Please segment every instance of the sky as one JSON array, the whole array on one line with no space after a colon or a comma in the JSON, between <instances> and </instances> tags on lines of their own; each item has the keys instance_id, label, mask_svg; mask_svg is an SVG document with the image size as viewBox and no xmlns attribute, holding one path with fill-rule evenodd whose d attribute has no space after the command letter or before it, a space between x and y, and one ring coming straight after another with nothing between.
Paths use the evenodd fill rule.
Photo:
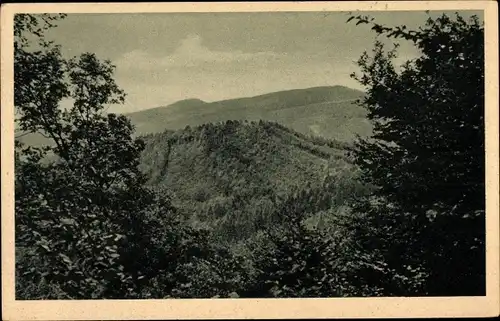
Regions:
<instances>
[{"instance_id":1,"label":"sky","mask_svg":"<svg viewBox=\"0 0 500 321\"><path fill-rule=\"evenodd\" d=\"M77 56L84 52L92 52L102 59L109 59L116 65L115 80L128 95L123 106L112 106L109 111L126 113L170 104L182 99L197 98L208 102L232 98L253 96L276 91L319 86L341 85L358 89L363 88L348 75L359 70L355 62L364 51L371 51L377 36L367 25L355 26L355 22L345 23L350 14L346 12L260 12L256 13L147 13L70 14L46 35L62 47L63 54L68 57ZM415 29L424 24L428 16L425 12L361 12L370 15L378 22L390 26L406 25L410 29ZM418 51L407 41L400 44L397 64L418 56ZM443 13L432 12L433 17ZM475 12L463 16L479 13Z\"/></svg>"}]
</instances>

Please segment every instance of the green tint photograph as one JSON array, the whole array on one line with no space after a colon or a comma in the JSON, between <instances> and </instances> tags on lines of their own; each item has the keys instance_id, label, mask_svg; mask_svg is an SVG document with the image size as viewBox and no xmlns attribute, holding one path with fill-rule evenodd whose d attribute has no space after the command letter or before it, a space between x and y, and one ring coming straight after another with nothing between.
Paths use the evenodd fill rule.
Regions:
<instances>
[{"instance_id":1,"label":"green tint photograph","mask_svg":"<svg viewBox=\"0 0 500 321\"><path fill-rule=\"evenodd\" d=\"M376 11L141 13L19 13L14 15L15 200L15 295L17 300L313 298L486 296L485 211L485 44L483 11Z\"/></svg>"}]
</instances>

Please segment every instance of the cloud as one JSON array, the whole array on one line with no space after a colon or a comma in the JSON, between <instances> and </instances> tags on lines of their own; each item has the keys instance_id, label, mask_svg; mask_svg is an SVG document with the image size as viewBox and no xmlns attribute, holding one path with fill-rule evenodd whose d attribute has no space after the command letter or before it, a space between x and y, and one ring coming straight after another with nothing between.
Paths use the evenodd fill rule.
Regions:
<instances>
[{"instance_id":1,"label":"cloud","mask_svg":"<svg viewBox=\"0 0 500 321\"><path fill-rule=\"evenodd\" d=\"M125 106L119 107L123 111L133 111L145 108L166 105L185 98L198 98L208 101L255 95L281 90L325 85L329 83L328 79L345 83L340 74L348 74L347 70L340 73L344 66L336 68L315 55L296 55L266 51L262 52L244 52L240 50L224 51L211 49L204 45L201 37L196 34L192 34L181 40L176 48L168 54L163 56L140 49L127 52L114 62L117 67L116 78L118 83L128 94ZM332 69L336 69L339 73L335 73Z\"/></svg>"},{"instance_id":2,"label":"cloud","mask_svg":"<svg viewBox=\"0 0 500 321\"><path fill-rule=\"evenodd\" d=\"M272 52L266 52L246 53L238 50L232 51L219 51L213 50L203 45L201 37L195 34L191 34L182 40L179 45L170 55L164 56L155 56L149 53L139 49L124 53L121 58L114 62L121 71L134 71L138 70L145 71L168 71L179 68L187 68L200 67L217 64L216 65L232 63L243 63L251 61L256 62L260 61L264 63L269 60L277 59L288 56L285 54L279 54Z\"/></svg>"}]
</instances>

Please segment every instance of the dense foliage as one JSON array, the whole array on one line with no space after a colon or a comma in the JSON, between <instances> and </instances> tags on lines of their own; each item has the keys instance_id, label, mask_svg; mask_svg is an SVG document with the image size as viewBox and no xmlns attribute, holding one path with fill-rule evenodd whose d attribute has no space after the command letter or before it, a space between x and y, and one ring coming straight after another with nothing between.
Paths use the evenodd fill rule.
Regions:
<instances>
[{"instance_id":1,"label":"dense foliage","mask_svg":"<svg viewBox=\"0 0 500 321\"><path fill-rule=\"evenodd\" d=\"M351 17L359 24L368 22L376 33L412 41L422 54L399 70L391 63L397 53L376 42L372 57L366 53L358 61L362 76L353 75L368 89L358 104L366 109L375 129L371 138L360 138L353 144L304 134L275 122L230 120L135 137L133 127L128 117L104 112L107 105L124 103L125 95L113 80L114 66L90 53L68 59L62 56L60 47L46 40L43 33L64 15L15 15L15 104L19 134L16 140L16 294L19 299L277 297L372 296L417 295L484 295L484 79L483 28L478 21L444 16L430 21L418 31L380 26L367 17ZM322 102L333 93L322 88L313 90L319 97L300 97L300 91L289 92L290 97L261 96L263 107L271 100L276 106ZM20 136L33 133L45 136L51 143L38 147L22 144ZM335 88L350 98L357 93ZM212 108L231 107L224 103L213 104ZM198 100L184 103L209 105Z\"/></svg>"},{"instance_id":2,"label":"dense foliage","mask_svg":"<svg viewBox=\"0 0 500 321\"><path fill-rule=\"evenodd\" d=\"M457 14L455 21L446 15L430 20L419 31L408 31L404 28L388 28L374 23L365 17L355 17L358 23L371 23L373 30L380 34L412 41L421 53L421 57L406 63L398 73L391 60L396 54L395 50L386 51L380 42L376 42L372 58L365 53L359 61L363 75L354 77L367 87L367 94L360 103L369 110L368 118L374 123L374 136L370 139L360 139L356 145L355 162L362 169L364 181L372 183L378 187L372 195L356 204L353 226L356 230L355 238L362 252L384 263L357 275L370 275L377 286L383 288L386 295L485 295L485 242L484 123L484 29L476 17L467 22Z\"/></svg>"},{"instance_id":3,"label":"dense foliage","mask_svg":"<svg viewBox=\"0 0 500 321\"><path fill-rule=\"evenodd\" d=\"M182 277L189 267L211 273L222 264L221 260L231 257L222 250L213 247L206 236L180 223L168 199L147 188L145 176L137 169L144 143L132 137L133 128L126 117L103 113L105 105L124 102L124 95L112 78L114 67L109 61L100 62L94 54L86 53L71 59L64 59L59 47L45 40L43 32L59 17L48 16L15 15L15 103L19 129L25 133L37 132L51 139L54 144L40 147L25 146L16 142L16 244L19 254L17 258L17 294L23 298L129 298L146 296L156 287L144 289L145 284L151 281L151 269L161 279L161 293L165 296L179 294L196 296L210 287L206 282L196 289L183 287L192 274ZM62 108L60 104L64 99L72 101L72 108ZM42 162L49 155L56 157L54 162ZM223 258L214 263L214 254ZM225 275L220 282L228 282Z\"/></svg>"}]
</instances>

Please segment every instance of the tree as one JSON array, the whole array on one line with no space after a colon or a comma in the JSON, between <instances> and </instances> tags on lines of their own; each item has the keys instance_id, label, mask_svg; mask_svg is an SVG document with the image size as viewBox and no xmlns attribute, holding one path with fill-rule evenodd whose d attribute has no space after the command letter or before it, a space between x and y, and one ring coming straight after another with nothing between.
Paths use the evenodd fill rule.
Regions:
<instances>
[{"instance_id":1,"label":"tree","mask_svg":"<svg viewBox=\"0 0 500 321\"><path fill-rule=\"evenodd\" d=\"M69 59L63 58L59 46L45 39L45 31L55 26L56 21L65 16L19 14L15 16L14 101L19 129L25 133L38 133L50 139L52 144L40 147L25 146L16 140L16 244L26 249L26 258L43 258L40 266L30 266L26 262L17 264L20 277L35 282L46 281L52 284L57 284L65 298L126 297L136 292L135 286L140 278L140 271L127 269L128 262L123 258L132 249L131 242L134 238L132 224L138 217L157 203L155 195L144 187L145 179L137 168L139 157L144 145L141 140L132 138L133 127L127 117L104 113L106 105L123 103L125 94L116 84L113 78L114 67L110 61L100 61L94 54L88 53ZM70 108L61 108L62 100L73 101Z\"/></svg>"},{"instance_id":2,"label":"tree","mask_svg":"<svg viewBox=\"0 0 500 321\"><path fill-rule=\"evenodd\" d=\"M28 267L25 263L18 266L23 278L42 279L58 285L67 298L91 298L106 295L111 297L124 294L123 289L110 287L111 282L129 288L132 275L124 275L119 253L126 236L125 224L135 212L151 195L144 192L141 186L142 178L136 167L144 143L131 137L133 127L125 117L113 114L103 115L105 105L124 102L124 94L112 78L114 67L109 61L100 62L94 54L86 53L71 59L63 58L60 47L45 39L44 31L55 26L55 21L65 16L19 14L15 16L14 89L14 103L18 117L17 124L23 133L38 133L50 139L53 144L40 147L26 146L16 141L16 198L17 244L26 247L32 255L43 257L44 265ZM73 106L64 110L60 104L63 99L73 99Z\"/></svg>"},{"instance_id":3,"label":"tree","mask_svg":"<svg viewBox=\"0 0 500 321\"><path fill-rule=\"evenodd\" d=\"M343 245L340 239L334 235L329 235L323 231L307 227L304 220L315 211L314 199L321 197L316 190L302 190L297 193L289 196L282 202L274 215L278 216L281 222L275 227L269 226L253 250L255 272L249 287L243 294L249 297L277 297L281 298L300 297L336 297L348 295L351 291L345 277L347 267L341 259L344 255L342 249Z\"/></svg>"},{"instance_id":4,"label":"tree","mask_svg":"<svg viewBox=\"0 0 500 321\"><path fill-rule=\"evenodd\" d=\"M372 18L360 16L349 18L360 24L370 24L376 33L391 38L402 38L412 42L420 50L421 56L404 64L399 71L391 60L397 56L396 48L387 51L382 43L377 41L371 57L365 52L358 62L363 75L353 75L367 90L367 94L359 103L369 111L368 117L374 124L374 135L368 139L359 139L354 150L355 162L363 171L363 180L378 186L373 195L360 201L355 207L357 214L352 221L357 248L364 257L358 261L368 263L354 273L359 282L369 283L387 295L485 295L485 221L484 150L484 30L477 17L466 20L457 14L455 19L443 15L435 19L429 18L425 26L416 31L407 30L406 26L391 28L375 23Z\"/></svg>"}]
</instances>

